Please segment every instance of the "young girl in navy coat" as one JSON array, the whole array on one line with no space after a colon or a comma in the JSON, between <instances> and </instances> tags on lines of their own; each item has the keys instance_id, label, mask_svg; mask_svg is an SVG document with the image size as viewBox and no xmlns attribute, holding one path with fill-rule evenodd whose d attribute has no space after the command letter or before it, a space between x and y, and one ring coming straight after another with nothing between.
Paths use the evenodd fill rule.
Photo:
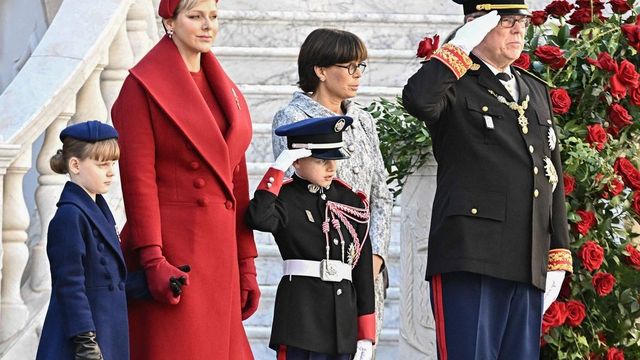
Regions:
<instances>
[{"instance_id":1,"label":"young girl in navy coat","mask_svg":"<svg viewBox=\"0 0 640 360\"><path fill-rule=\"evenodd\" d=\"M53 171L63 174L68 173L71 180L66 183L57 206L57 211L49 226L47 250L51 268L52 284L51 298L36 359L85 360L127 360L129 356L127 310L125 290L126 271L114 219L102 194L106 193L112 183L114 162L119 159L118 134L114 128L98 121L89 121L67 127L59 136L64 145L50 161Z\"/></svg>"}]
</instances>

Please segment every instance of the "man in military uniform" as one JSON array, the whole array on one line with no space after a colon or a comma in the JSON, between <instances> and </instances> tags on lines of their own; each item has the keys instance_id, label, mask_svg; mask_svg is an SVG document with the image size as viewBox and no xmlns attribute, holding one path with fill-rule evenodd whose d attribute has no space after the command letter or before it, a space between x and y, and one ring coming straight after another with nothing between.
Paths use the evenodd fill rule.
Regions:
<instances>
[{"instance_id":1,"label":"man in military uniform","mask_svg":"<svg viewBox=\"0 0 640 360\"><path fill-rule=\"evenodd\" d=\"M468 0L463 3L466 22L446 44L408 80L403 92L403 102L408 112L425 122L432 137L434 155L438 163L437 186L433 207L426 274L430 284L432 309L436 323L437 348L440 359L538 359L542 312L555 300L566 272L572 272L563 185L559 178L562 171L559 148L554 128L551 103L546 84L532 75L511 65L521 54L531 14L522 0Z\"/></svg>"},{"instance_id":2,"label":"man in military uniform","mask_svg":"<svg viewBox=\"0 0 640 360\"><path fill-rule=\"evenodd\" d=\"M277 289L270 347L277 351L279 360L306 360L310 359L349 360L355 352L356 360L371 360L375 334L374 291L372 272L372 247L368 237L370 213L365 194L355 192L344 182L335 178L336 160L348 158L343 150L342 131L352 124L353 119L344 115L322 118L311 118L278 127L275 131L276 135L287 137L288 148L282 152L260 182L247 212L247 223L251 228L273 234L284 262L283 276ZM295 171L292 179L284 180L284 173L292 163Z\"/></svg>"}]
</instances>

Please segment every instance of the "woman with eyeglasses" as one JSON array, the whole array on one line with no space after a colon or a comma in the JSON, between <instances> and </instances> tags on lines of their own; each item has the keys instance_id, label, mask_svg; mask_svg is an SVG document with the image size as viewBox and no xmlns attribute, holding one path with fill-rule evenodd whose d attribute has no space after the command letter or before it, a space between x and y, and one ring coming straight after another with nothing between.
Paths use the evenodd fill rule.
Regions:
<instances>
[{"instance_id":1,"label":"woman with eyeglasses","mask_svg":"<svg viewBox=\"0 0 640 360\"><path fill-rule=\"evenodd\" d=\"M350 100L356 96L368 57L367 50L362 40L354 34L346 31L320 28L311 32L302 44L298 59L299 86L302 91L293 93L293 99L283 108L277 112L273 120L272 129L307 118L345 115L353 118L353 125L343 132L344 149L351 157L342 161L336 175L354 188L367 194L371 212L369 236L373 251L373 275L375 284L376 310L376 342L380 332L384 307L385 285L387 281L385 265L390 239L390 229L393 198L386 184L386 173L379 147L379 141L374 121L370 115ZM272 142L275 159L287 147L286 138L273 135ZM338 242L334 242L331 246L339 248Z\"/></svg>"}]
</instances>

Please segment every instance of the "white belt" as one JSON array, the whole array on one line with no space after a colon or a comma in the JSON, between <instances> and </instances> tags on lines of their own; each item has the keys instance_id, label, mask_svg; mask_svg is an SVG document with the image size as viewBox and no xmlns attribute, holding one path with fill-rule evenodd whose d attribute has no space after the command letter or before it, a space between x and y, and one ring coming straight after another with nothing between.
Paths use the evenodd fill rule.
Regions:
<instances>
[{"instance_id":1,"label":"white belt","mask_svg":"<svg viewBox=\"0 0 640 360\"><path fill-rule=\"evenodd\" d=\"M320 261L300 260L284 260L283 269L283 276L305 276L319 278L324 281L339 282L343 280L352 280L352 269L350 265L337 260L324 260Z\"/></svg>"}]
</instances>

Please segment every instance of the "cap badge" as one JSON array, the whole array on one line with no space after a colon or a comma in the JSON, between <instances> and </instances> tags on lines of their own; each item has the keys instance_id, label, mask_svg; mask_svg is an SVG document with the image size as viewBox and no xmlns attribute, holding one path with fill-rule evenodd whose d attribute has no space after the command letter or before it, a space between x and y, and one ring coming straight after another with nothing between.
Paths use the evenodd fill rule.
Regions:
<instances>
[{"instance_id":1,"label":"cap badge","mask_svg":"<svg viewBox=\"0 0 640 360\"><path fill-rule=\"evenodd\" d=\"M341 119L338 120L334 126L334 130L336 133L341 131L344 129L345 125L345 120L341 118Z\"/></svg>"}]
</instances>

